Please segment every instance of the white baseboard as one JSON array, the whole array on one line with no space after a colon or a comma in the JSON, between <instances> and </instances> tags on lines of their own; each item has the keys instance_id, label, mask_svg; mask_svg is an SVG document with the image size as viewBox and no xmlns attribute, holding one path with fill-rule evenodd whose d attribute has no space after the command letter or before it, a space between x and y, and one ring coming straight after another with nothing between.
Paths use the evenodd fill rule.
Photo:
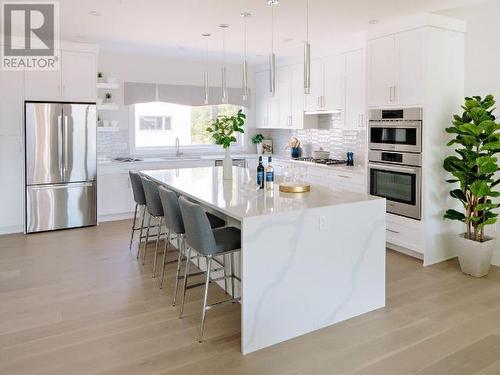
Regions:
<instances>
[{"instance_id":1,"label":"white baseboard","mask_svg":"<svg viewBox=\"0 0 500 375\"><path fill-rule=\"evenodd\" d=\"M129 212L131 213L114 214L110 215L99 215L98 218L98 222L117 221L121 220L132 219L134 215L134 212Z\"/></svg>"},{"instance_id":2,"label":"white baseboard","mask_svg":"<svg viewBox=\"0 0 500 375\"><path fill-rule=\"evenodd\" d=\"M386 241L386 246L387 248L404 254L418 259L423 260L423 254L394 244L387 242Z\"/></svg>"},{"instance_id":3,"label":"white baseboard","mask_svg":"<svg viewBox=\"0 0 500 375\"><path fill-rule=\"evenodd\" d=\"M14 226L4 226L0 227L0 235L9 234L22 233L24 232L24 228L23 225L16 225Z\"/></svg>"},{"instance_id":4,"label":"white baseboard","mask_svg":"<svg viewBox=\"0 0 500 375\"><path fill-rule=\"evenodd\" d=\"M491 264L496 266L500 266L500 251L494 251L493 254L492 260Z\"/></svg>"}]
</instances>

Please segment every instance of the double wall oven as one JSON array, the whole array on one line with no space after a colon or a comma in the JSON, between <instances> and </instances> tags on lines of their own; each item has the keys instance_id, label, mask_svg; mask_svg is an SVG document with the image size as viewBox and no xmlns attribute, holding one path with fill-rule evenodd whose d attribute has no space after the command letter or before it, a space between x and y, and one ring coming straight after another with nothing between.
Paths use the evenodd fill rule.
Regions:
<instances>
[{"instance_id":1,"label":"double wall oven","mask_svg":"<svg viewBox=\"0 0 500 375\"><path fill-rule=\"evenodd\" d=\"M422 123L423 113L422 108L407 108L403 109L376 109L370 111L369 132L369 162L368 166L369 184L369 194L384 197L387 201L387 212L419 220L421 219L422 156Z\"/></svg>"}]
</instances>

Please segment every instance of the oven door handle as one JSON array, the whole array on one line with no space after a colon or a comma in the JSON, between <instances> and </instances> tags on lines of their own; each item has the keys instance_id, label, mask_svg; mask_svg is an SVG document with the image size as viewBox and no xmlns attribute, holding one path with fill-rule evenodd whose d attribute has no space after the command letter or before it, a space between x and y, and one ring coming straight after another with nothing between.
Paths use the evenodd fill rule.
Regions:
<instances>
[{"instance_id":1,"label":"oven door handle","mask_svg":"<svg viewBox=\"0 0 500 375\"><path fill-rule=\"evenodd\" d=\"M391 165L389 166L385 164L371 163L369 163L368 166L370 168L379 169L388 171L392 171L406 173L415 173L417 172L419 167L414 168L395 166Z\"/></svg>"}]
</instances>

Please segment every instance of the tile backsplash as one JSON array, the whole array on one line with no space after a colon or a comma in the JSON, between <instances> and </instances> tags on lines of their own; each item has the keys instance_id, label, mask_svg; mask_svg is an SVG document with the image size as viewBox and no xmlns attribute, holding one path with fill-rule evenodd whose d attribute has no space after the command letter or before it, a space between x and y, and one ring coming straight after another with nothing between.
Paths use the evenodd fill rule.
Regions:
<instances>
[{"instance_id":1,"label":"tile backsplash","mask_svg":"<svg viewBox=\"0 0 500 375\"><path fill-rule=\"evenodd\" d=\"M262 129L262 134L267 138L271 138L273 142L274 153L279 154L283 154L290 138L295 136L301 141L303 152L303 156L311 156L313 151L322 148L330 152L332 158L345 159L348 151L353 152L356 164L360 165L364 165L366 157L366 131L362 130L347 130L340 128L334 128L327 130L312 129L302 130L290 130L286 129L266 130Z\"/></svg>"},{"instance_id":2,"label":"tile backsplash","mask_svg":"<svg viewBox=\"0 0 500 375\"><path fill-rule=\"evenodd\" d=\"M121 156L129 156L129 138L128 131L120 128L120 131L114 132L99 132L97 136L97 152L98 158L113 158Z\"/></svg>"}]
</instances>

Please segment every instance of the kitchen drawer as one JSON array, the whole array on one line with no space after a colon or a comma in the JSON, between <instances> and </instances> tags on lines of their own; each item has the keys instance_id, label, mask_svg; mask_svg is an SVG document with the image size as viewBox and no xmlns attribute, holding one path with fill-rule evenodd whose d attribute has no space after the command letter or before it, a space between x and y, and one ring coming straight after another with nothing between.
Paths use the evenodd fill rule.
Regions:
<instances>
[{"instance_id":1,"label":"kitchen drawer","mask_svg":"<svg viewBox=\"0 0 500 375\"><path fill-rule=\"evenodd\" d=\"M422 253L422 233L421 222L391 214L386 214L386 242L417 252Z\"/></svg>"}]
</instances>

